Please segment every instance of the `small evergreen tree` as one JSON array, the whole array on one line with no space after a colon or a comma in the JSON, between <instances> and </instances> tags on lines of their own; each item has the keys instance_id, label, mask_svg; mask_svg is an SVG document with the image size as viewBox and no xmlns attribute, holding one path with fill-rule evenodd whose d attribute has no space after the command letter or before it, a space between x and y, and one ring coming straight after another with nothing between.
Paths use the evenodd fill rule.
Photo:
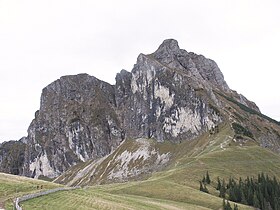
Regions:
<instances>
[{"instance_id":1,"label":"small evergreen tree","mask_svg":"<svg viewBox=\"0 0 280 210\"><path fill-rule=\"evenodd\" d=\"M225 210L226 207L225 198L223 198L223 207L222 205L223 210Z\"/></svg>"},{"instance_id":2,"label":"small evergreen tree","mask_svg":"<svg viewBox=\"0 0 280 210\"><path fill-rule=\"evenodd\" d=\"M234 204L234 210L238 210L238 208L237 204Z\"/></svg>"},{"instance_id":3,"label":"small evergreen tree","mask_svg":"<svg viewBox=\"0 0 280 210\"><path fill-rule=\"evenodd\" d=\"M209 192L205 184L203 184L200 180L200 191L207 193L209 193Z\"/></svg>"},{"instance_id":4,"label":"small evergreen tree","mask_svg":"<svg viewBox=\"0 0 280 210\"><path fill-rule=\"evenodd\" d=\"M204 191L205 193L209 193L209 191L206 186L205 184L204 187Z\"/></svg>"},{"instance_id":5,"label":"small evergreen tree","mask_svg":"<svg viewBox=\"0 0 280 210\"><path fill-rule=\"evenodd\" d=\"M205 176L203 176L202 183L206 183L206 179Z\"/></svg>"},{"instance_id":6,"label":"small evergreen tree","mask_svg":"<svg viewBox=\"0 0 280 210\"><path fill-rule=\"evenodd\" d=\"M219 176L217 179L217 185L216 189L219 190L221 189L221 182Z\"/></svg>"},{"instance_id":7,"label":"small evergreen tree","mask_svg":"<svg viewBox=\"0 0 280 210\"><path fill-rule=\"evenodd\" d=\"M262 207L260 205L259 199L257 197L256 193L254 193L253 198L253 206L257 208L258 208Z\"/></svg>"},{"instance_id":8,"label":"small evergreen tree","mask_svg":"<svg viewBox=\"0 0 280 210\"><path fill-rule=\"evenodd\" d=\"M210 177L208 171L206 173L206 179L205 180L207 184L210 184L211 182Z\"/></svg>"},{"instance_id":9,"label":"small evergreen tree","mask_svg":"<svg viewBox=\"0 0 280 210\"><path fill-rule=\"evenodd\" d=\"M232 210L231 206L229 202L230 201L227 201L225 210Z\"/></svg>"},{"instance_id":10,"label":"small evergreen tree","mask_svg":"<svg viewBox=\"0 0 280 210\"><path fill-rule=\"evenodd\" d=\"M203 193L204 190L202 182L200 180L200 191L202 191Z\"/></svg>"},{"instance_id":11,"label":"small evergreen tree","mask_svg":"<svg viewBox=\"0 0 280 210\"><path fill-rule=\"evenodd\" d=\"M220 189L219 197L224 198L225 198L226 191L225 182L225 181L224 178Z\"/></svg>"},{"instance_id":12,"label":"small evergreen tree","mask_svg":"<svg viewBox=\"0 0 280 210\"><path fill-rule=\"evenodd\" d=\"M274 197L274 203L273 201L274 205L274 208L272 209L278 210L276 209L280 209L279 202L278 198L276 197Z\"/></svg>"},{"instance_id":13,"label":"small evergreen tree","mask_svg":"<svg viewBox=\"0 0 280 210\"><path fill-rule=\"evenodd\" d=\"M248 205L247 200L245 196L245 194L243 190L241 193L241 203L245 205Z\"/></svg>"}]
</instances>

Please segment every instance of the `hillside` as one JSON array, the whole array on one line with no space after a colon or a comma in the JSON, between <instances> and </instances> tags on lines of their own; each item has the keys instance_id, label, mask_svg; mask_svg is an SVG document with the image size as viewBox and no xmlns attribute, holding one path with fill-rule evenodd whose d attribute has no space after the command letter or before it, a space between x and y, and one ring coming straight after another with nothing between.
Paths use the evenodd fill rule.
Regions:
<instances>
[{"instance_id":1,"label":"hillside","mask_svg":"<svg viewBox=\"0 0 280 210\"><path fill-rule=\"evenodd\" d=\"M15 197L18 197L27 194L43 190L55 188L62 186L60 185L45 181L28 178L24 177L18 176L2 173L0 173L0 208L3 208L12 209L12 202Z\"/></svg>"},{"instance_id":2,"label":"hillside","mask_svg":"<svg viewBox=\"0 0 280 210\"><path fill-rule=\"evenodd\" d=\"M207 134L191 141L171 146L170 148L170 143L162 143L158 144L152 140L145 140L157 151L164 154L168 151L173 153L170 165L164 170L150 174L145 173L144 180L125 182L121 184L107 184L112 181L110 178L110 173L114 168L118 168L124 163L116 161L119 155L126 152L121 150L123 146L127 151L135 149L132 139L124 143L116 150L116 154L111 154L115 159L109 156L111 163L105 160L103 160L108 170L101 170L102 176L97 175L99 184L102 180L103 185L88 187L89 185L96 184L97 179L88 179L87 173L90 175L91 169L77 179L76 173L83 173L83 170L77 166L67 172L57 180L73 185L78 184L88 186L81 190L75 190L70 193L66 192L61 192L55 195L50 195L43 198L36 198L23 204L31 209L42 209L42 203L52 206L49 209L57 208L62 209L76 208L83 209L99 208L116 209L220 209L222 205L222 199L218 197L219 193L215 188L217 183L216 179L219 175L220 179L232 177L238 180L239 177L256 176L261 172L266 172L270 177L276 176L280 181L280 156L272 152L257 145L256 141L251 141L240 143L234 141L234 134L229 125L223 125L220 129L219 133L213 135ZM199 182L208 170L213 183L208 186L210 194L199 191ZM129 164L133 165L132 170L144 164L148 160L139 155L139 158L129 162ZM239 209L250 209L252 208L238 204ZM98 166L102 169L102 162ZM115 167L111 168L110 164Z\"/></svg>"},{"instance_id":3,"label":"hillside","mask_svg":"<svg viewBox=\"0 0 280 210\"><path fill-rule=\"evenodd\" d=\"M111 85L87 74L64 76L53 82L43 89L41 97L40 109L35 113L35 117L28 129L28 136L18 141L3 142L0 146L0 171L20 175L37 178L56 178L72 167L78 164L95 164L96 161L111 155L125 140L142 139L154 139L157 143L168 142L176 144L192 140L210 131L213 133L222 124L228 123L236 131L236 139L243 141L252 139L262 146L278 153L280 149L280 127L278 122L262 114L254 102L247 99L229 88L218 65L212 60L200 55L180 49L177 40L169 39L164 41L155 52L147 55L140 54L131 72L123 70L116 75L116 85ZM152 172L154 167L144 169ZM156 171L162 167L155 167Z\"/></svg>"},{"instance_id":4,"label":"hillside","mask_svg":"<svg viewBox=\"0 0 280 210\"><path fill-rule=\"evenodd\" d=\"M50 179L57 183L69 186L81 186L85 188L69 191L56 193L23 202L26 209L72 209L90 209L94 208L107 209L220 209L222 205L222 198L218 197L219 193L215 188L217 176L222 179L258 176L261 172L280 180L280 123L262 114L256 104L237 92L229 88L218 65L213 60L180 48L176 40L168 39L163 42L156 51L150 54L140 54L131 72L122 69L116 76L116 84L112 85L87 74L64 76L45 87L42 92L40 107L28 129L28 136L16 141L5 142L0 145L0 171L40 179ZM207 186L210 194L199 191L199 182L208 170L213 183ZM238 204L240 209L248 209L248 207Z\"/></svg>"},{"instance_id":5,"label":"hillside","mask_svg":"<svg viewBox=\"0 0 280 210\"><path fill-rule=\"evenodd\" d=\"M219 132L215 134L207 133L191 141L184 142L179 144L173 144L169 142L158 143L154 140L147 139L127 140L121 145L110 155L97 161L90 161L73 167L53 181L63 184L74 186L85 186L97 184L106 184L114 182L123 182L149 178L153 171L160 171L165 169L163 173L165 177L171 178L180 184L184 184L184 176L188 180L196 180L194 185L187 184L195 188L199 179L207 170L212 173L215 177L222 177L226 178L234 175L236 178L256 175L261 172L265 172L272 176L280 177L280 165L279 161L280 156L266 149L261 148L255 140L249 138L240 140L236 139L236 135L228 124L220 125Z\"/></svg>"}]
</instances>

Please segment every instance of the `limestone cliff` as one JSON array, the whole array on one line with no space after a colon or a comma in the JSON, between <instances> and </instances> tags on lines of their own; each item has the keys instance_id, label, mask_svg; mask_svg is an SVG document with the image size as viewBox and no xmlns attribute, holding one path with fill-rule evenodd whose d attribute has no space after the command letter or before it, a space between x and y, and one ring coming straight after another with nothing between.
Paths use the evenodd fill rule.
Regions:
<instances>
[{"instance_id":1,"label":"limestone cliff","mask_svg":"<svg viewBox=\"0 0 280 210\"><path fill-rule=\"evenodd\" d=\"M62 173L68 168L76 164L81 161L100 158L108 154L117 147L124 138L120 123L115 112L116 103L115 105L114 86L111 85L86 74L82 74L74 76L65 76L47 86L42 92L40 110L36 112L35 118L32 122L28 130L28 134L27 149L25 155L24 175L28 176L37 177L41 175L49 177L54 177Z\"/></svg>"},{"instance_id":2,"label":"limestone cliff","mask_svg":"<svg viewBox=\"0 0 280 210\"><path fill-rule=\"evenodd\" d=\"M124 139L132 139L151 138L159 142L169 141L175 143L191 140L206 132L214 132L221 123L236 123L237 127L236 134L240 140L244 135L263 146L279 152L280 144L280 130L279 123L261 114L257 106L253 103L229 88L218 66L214 61L197 54L180 49L176 40L169 39L164 41L154 53L148 55L140 54L131 72L123 70L116 75L116 85L111 85L86 74L82 74L70 76L64 76L49 85L42 90L40 109L35 114L35 118L30 125L27 137L18 142L5 143L0 146L0 169L3 171L37 178L43 176L52 178L58 176L77 163L92 160L96 160L109 155L119 146ZM19 151L20 157L16 165L11 151ZM11 166L17 169L11 171Z\"/></svg>"}]
</instances>

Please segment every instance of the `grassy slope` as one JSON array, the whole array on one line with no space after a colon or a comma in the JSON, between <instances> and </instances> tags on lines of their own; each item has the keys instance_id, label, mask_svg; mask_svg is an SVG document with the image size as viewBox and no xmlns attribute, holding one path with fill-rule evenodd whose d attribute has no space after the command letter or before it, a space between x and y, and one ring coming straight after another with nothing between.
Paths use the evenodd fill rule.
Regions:
<instances>
[{"instance_id":1,"label":"grassy slope","mask_svg":"<svg viewBox=\"0 0 280 210\"><path fill-rule=\"evenodd\" d=\"M65 209L69 210L74 209L205 209L205 210L209 208L202 208L198 206L185 203L159 199L150 198L142 196L130 195L120 195L116 194L108 193L106 189L90 187L86 189L80 189L72 191L66 192L60 192L50 195L44 197L40 197L23 203L23 207L26 209ZM115 185L112 186L112 189L114 189Z\"/></svg>"},{"instance_id":2,"label":"grassy slope","mask_svg":"<svg viewBox=\"0 0 280 210\"><path fill-rule=\"evenodd\" d=\"M0 205L3 207L5 204L6 209L12 209L12 202L13 198L18 197L22 195L34 192L41 190L41 189L37 189L37 185L40 188L47 189L55 188L61 186L61 185L56 184L49 182L37 180L29 178L12 175L8 174L0 173Z\"/></svg>"},{"instance_id":3,"label":"grassy slope","mask_svg":"<svg viewBox=\"0 0 280 210\"><path fill-rule=\"evenodd\" d=\"M24 203L25 209L128 209L220 209L223 200L218 197L218 192L214 189L217 176L227 179L231 176L235 178L250 176L255 176L262 171L272 176L276 176L280 181L280 156L258 146L254 141L248 142L242 146L232 141L233 134L228 125L225 125L218 134L210 136L206 134L199 139L193 141L180 144L174 152L175 157L171 165L165 171L154 173L149 179L142 181L129 182L120 184L103 185L76 190L69 192L61 192L39 198L34 199ZM212 186L207 186L211 193L211 195L199 191L199 181L208 169L213 182ZM240 209L252 209L249 207L239 205ZM164 149L167 143L163 143L160 148ZM43 208L42 204L48 205Z\"/></svg>"}]
</instances>

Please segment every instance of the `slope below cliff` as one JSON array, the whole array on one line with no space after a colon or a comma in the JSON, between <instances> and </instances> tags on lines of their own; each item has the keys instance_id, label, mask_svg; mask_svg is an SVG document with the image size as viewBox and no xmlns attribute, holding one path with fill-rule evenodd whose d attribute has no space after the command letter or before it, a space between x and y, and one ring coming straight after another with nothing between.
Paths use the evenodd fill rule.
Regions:
<instances>
[{"instance_id":1,"label":"slope below cliff","mask_svg":"<svg viewBox=\"0 0 280 210\"><path fill-rule=\"evenodd\" d=\"M214 61L197 54L180 49L176 40L169 39L164 41L154 53L148 55L140 54L131 72L123 70L116 75L116 85L111 85L87 74L64 76L49 85L42 90L40 109L35 113L35 117L28 129L28 136L20 143L1 144L0 149L0 169L3 171L37 178L44 177L55 178L77 164L85 163L89 168L96 169L93 176L99 177L105 175L117 181L124 180L129 176L138 177L146 171L154 171L166 166L168 161L158 168L154 166L147 169L145 162L138 160L160 161L163 154L154 148L152 143L148 143L139 139L152 139L158 144L166 142L177 144L195 139L207 133L216 134L221 124L228 124L234 133L233 138L241 142L252 141L261 146L267 147L276 152L280 153L280 128L279 123L268 117L261 114L257 106L253 103L229 88L218 66ZM114 175L129 168L129 163L122 162L125 158L143 163L139 165L141 173L129 171L125 176ZM122 155L117 155L120 148L128 142L121 144L124 140L137 139L134 143L135 147L132 151L123 149ZM14 166L15 159L12 155L14 151L20 151L20 162ZM95 162L102 159L108 161L106 170ZM112 166L122 163L118 170ZM143 156L137 156L141 151L143 152ZM169 156L167 150L165 156Z\"/></svg>"}]
</instances>

